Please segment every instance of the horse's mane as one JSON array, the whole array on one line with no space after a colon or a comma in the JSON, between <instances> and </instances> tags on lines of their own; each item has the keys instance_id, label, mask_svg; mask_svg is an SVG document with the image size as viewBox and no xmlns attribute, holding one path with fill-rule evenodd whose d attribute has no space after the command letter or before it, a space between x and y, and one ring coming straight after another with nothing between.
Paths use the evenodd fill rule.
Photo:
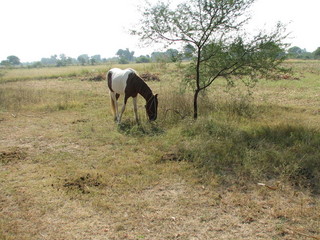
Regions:
<instances>
[{"instance_id":1,"label":"horse's mane","mask_svg":"<svg viewBox=\"0 0 320 240\"><path fill-rule=\"evenodd\" d=\"M136 74L139 78L141 78L137 71L131 68L127 68L126 70L129 70Z\"/></svg>"}]
</instances>

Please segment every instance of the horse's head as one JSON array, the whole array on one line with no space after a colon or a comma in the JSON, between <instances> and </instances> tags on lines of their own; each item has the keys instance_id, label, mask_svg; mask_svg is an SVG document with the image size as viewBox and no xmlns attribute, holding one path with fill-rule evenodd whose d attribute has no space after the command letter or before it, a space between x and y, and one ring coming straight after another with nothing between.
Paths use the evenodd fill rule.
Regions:
<instances>
[{"instance_id":1,"label":"horse's head","mask_svg":"<svg viewBox=\"0 0 320 240\"><path fill-rule=\"evenodd\" d=\"M146 106L146 111L150 121L155 121L157 118L157 114L158 100L157 98L158 94L153 95L149 100L148 100L146 105L145 108Z\"/></svg>"}]
</instances>

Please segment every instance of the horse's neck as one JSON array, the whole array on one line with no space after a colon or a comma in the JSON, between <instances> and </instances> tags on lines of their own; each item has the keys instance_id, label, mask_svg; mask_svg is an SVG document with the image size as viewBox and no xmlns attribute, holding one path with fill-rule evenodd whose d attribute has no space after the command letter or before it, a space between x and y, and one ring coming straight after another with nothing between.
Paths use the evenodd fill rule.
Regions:
<instances>
[{"instance_id":1,"label":"horse's neck","mask_svg":"<svg viewBox=\"0 0 320 240\"><path fill-rule=\"evenodd\" d=\"M137 90L140 95L142 95L142 96L147 102L153 95L152 91L149 87L142 79L138 77L137 80L138 78L137 82L138 82L137 86Z\"/></svg>"}]
</instances>

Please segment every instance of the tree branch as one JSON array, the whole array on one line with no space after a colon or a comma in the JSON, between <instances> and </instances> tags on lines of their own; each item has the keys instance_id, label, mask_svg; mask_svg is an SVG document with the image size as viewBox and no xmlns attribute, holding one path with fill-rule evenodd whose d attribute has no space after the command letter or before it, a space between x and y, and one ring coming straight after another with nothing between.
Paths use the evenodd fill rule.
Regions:
<instances>
[{"instance_id":1,"label":"tree branch","mask_svg":"<svg viewBox=\"0 0 320 240\"><path fill-rule=\"evenodd\" d=\"M244 52L240 59L229 66L223 68L213 77L209 80L207 84L200 88L200 91L205 89L211 85L218 77L224 77L233 73L237 70L245 66L247 64L240 64L243 57L248 53L246 52ZM234 69L230 72L225 74L222 74L230 69ZM233 67L238 66L235 68ZM239 66L236 65L238 65L239 63Z\"/></svg>"}]
</instances>

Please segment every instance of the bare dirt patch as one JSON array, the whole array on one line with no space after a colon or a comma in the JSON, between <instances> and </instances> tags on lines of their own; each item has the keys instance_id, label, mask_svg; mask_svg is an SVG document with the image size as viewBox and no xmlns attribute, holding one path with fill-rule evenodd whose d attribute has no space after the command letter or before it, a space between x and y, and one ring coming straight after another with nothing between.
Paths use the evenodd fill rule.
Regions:
<instances>
[{"instance_id":1,"label":"bare dirt patch","mask_svg":"<svg viewBox=\"0 0 320 240\"><path fill-rule=\"evenodd\" d=\"M91 74L85 77L81 77L81 81L102 81L106 80L106 74L102 73L97 73L99 74Z\"/></svg>"},{"instance_id":2,"label":"bare dirt patch","mask_svg":"<svg viewBox=\"0 0 320 240\"><path fill-rule=\"evenodd\" d=\"M160 159L158 159L157 163L162 163L170 161L176 161L178 162L184 160L182 159L184 158L177 153L173 152L170 152L163 154Z\"/></svg>"},{"instance_id":3,"label":"bare dirt patch","mask_svg":"<svg viewBox=\"0 0 320 240\"><path fill-rule=\"evenodd\" d=\"M72 191L78 191L83 194L87 194L90 193L90 188L93 187L98 187L102 185L103 184L101 180L100 181L101 175L97 174L96 176L92 176L92 175L88 173L73 180L64 179L65 183L63 185L67 192L71 190Z\"/></svg>"},{"instance_id":4,"label":"bare dirt patch","mask_svg":"<svg viewBox=\"0 0 320 240\"><path fill-rule=\"evenodd\" d=\"M158 75L159 74L154 74L147 72L145 73L140 74L140 77L145 81L160 81L160 79Z\"/></svg>"},{"instance_id":5,"label":"bare dirt patch","mask_svg":"<svg viewBox=\"0 0 320 240\"><path fill-rule=\"evenodd\" d=\"M0 163L5 164L13 163L19 161L23 160L27 157L27 153L22 149L18 147L11 147L13 148L4 149L0 150Z\"/></svg>"}]
</instances>

